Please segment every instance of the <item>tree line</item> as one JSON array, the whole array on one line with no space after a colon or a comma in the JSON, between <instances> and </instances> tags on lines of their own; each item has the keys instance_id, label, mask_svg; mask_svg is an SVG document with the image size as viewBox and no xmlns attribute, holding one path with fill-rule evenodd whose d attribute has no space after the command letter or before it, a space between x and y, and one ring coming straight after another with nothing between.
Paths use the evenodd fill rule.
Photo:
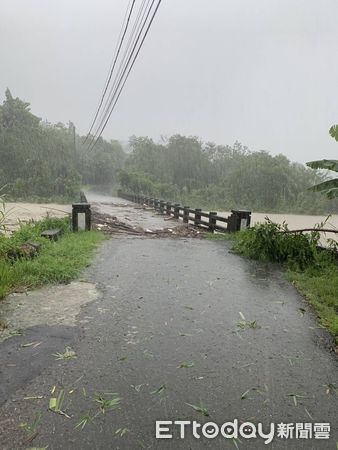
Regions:
<instances>
[{"instance_id":1,"label":"tree line","mask_svg":"<svg viewBox=\"0 0 338 450\"><path fill-rule=\"evenodd\" d=\"M84 145L84 138L75 133L75 127L71 122L66 125L61 123L53 124L42 120L31 112L29 103L13 97L8 88L3 103L0 107L0 187L3 193L7 193L7 198L17 199L70 201L77 199L82 184L105 185L111 185L117 182L117 174L124 164L125 155L119 142L115 141L110 142L100 139L92 151L87 150L88 145Z\"/></svg>"},{"instance_id":2,"label":"tree line","mask_svg":"<svg viewBox=\"0 0 338 450\"><path fill-rule=\"evenodd\" d=\"M234 145L217 145L211 142L202 142L199 138L175 135L158 143L147 137L131 137L130 142L131 153L126 161L124 170L120 174L120 183L124 189L174 201L193 207L228 210L235 208L266 212L330 213L338 211L338 200L330 201L318 193L308 190L312 185L326 181L327 174L310 169L299 163L290 162L283 154L273 156L265 151L253 152L237 141Z\"/></svg>"},{"instance_id":3,"label":"tree line","mask_svg":"<svg viewBox=\"0 0 338 450\"><path fill-rule=\"evenodd\" d=\"M76 134L74 124L52 124L42 120L31 112L29 103L13 97L7 88L3 103L0 107L0 188L11 198L15 199L71 201L77 198L81 185L106 186L120 186L125 190L143 194L195 207L223 210L237 208L271 212L325 213L338 211L338 199L330 201L319 193L308 190L311 186L326 181L326 175L297 163L290 162L284 155L273 156L265 151L254 152L238 142L230 146L201 141L198 137L175 135L157 142L148 137L131 137L126 152L119 141L99 139L91 151L84 142L84 137Z\"/></svg>"}]
</instances>

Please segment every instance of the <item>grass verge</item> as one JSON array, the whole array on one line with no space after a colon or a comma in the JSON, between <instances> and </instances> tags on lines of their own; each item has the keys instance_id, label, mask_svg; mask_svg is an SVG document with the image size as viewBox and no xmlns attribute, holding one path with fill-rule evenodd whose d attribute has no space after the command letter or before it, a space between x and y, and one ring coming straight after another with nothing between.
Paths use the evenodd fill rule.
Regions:
<instances>
[{"instance_id":1,"label":"grass verge","mask_svg":"<svg viewBox=\"0 0 338 450\"><path fill-rule=\"evenodd\" d=\"M94 249L105 237L100 233L95 231L72 233L69 228L69 219L47 219L39 222L24 225L9 238L0 235L0 299L15 290L20 289L33 288L51 283L67 283L78 276L84 268L89 265ZM17 259L8 258L8 254L17 252L21 245L28 241L32 241L41 244L41 249L38 255L32 258L21 257ZM56 242L52 242L47 239L40 237L41 231L50 228L60 228L64 231L62 237Z\"/></svg>"},{"instance_id":2,"label":"grass verge","mask_svg":"<svg viewBox=\"0 0 338 450\"><path fill-rule=\"evenodd\" d=\"M338 346L338 268L337 264L331 263L322 264L322 265L315 270L311 268L306 269L302 272L298 272L290 270L288 272L288 277L293 283L299 291L309 302L313 307L319 317L321 324L328 328L334 337Z\"/></svg>"}]
</instances>

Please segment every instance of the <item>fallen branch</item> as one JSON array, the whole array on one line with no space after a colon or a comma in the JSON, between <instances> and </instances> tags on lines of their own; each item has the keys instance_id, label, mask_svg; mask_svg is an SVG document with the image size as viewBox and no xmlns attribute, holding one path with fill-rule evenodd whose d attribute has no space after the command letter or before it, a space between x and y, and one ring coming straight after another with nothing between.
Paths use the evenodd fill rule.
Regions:
<instances>
[{"instance_id":1,"label":"fallen branch","mask_svg":"<svg viewBox=\"0 0 338 450\"><path fill-rule=\"evenodd\" d=\"M156 237L167 237L178 238L183 237L202 238L205 234L205 230L186 224L179 224L171 228L156 229L152 230L138 226L134 227L121 221L116 217L94 211L92 217L93 227L109 235L121 233L139 236Z\"/></svg>"},{"instance_id":2,"label":"fallen branch","mask_svg":"<svg viewBox=\"0 0 338 450\"><path fill-rule=\"evenodd\" d=\"M279 231L278 233L291 233L310 232L314 232L312 231L319 232L325 232L323 233L329 232L334 233L338 233L338 230L328 229L309 228L304 228L306 229L289 230Z\"/></svg>"}]
</instances>

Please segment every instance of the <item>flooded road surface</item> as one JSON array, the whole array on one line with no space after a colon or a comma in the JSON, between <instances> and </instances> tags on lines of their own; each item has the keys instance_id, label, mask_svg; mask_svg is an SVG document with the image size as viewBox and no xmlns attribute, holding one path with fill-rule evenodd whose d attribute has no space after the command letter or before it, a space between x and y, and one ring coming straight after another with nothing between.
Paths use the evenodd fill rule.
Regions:
<instances>
[{"instance_id":1,"label":"flooded road surface","mask_svg":"<svg viewBox=\"0 0 338 450\"><path fill-rule=\"evenodd\" d=\"M53 314L53 322L44 326L40 315L38 325L22 330L23 334L8 339L1 344L1 384L9 394L0 409L0 449L32 448L65 449L173 449L278 449L301 450L335 449L337 440L336 416L338 399L333 387L338 385L336 356L330 351L331 338L319 325L309 306L287 281L278 267L245 260L229 252L229 242L191 239L153 239L124 236L108 240L101 246L94 263L83 279L89 287L96 286L95 296L81 301L80 313L68 323L63 320L58 327ZM331 423L331 439L281 439L276 436L271 444L265 445L262 438L252 439L196 438L188 427L185 439L180 439L178 427L171 429L173 439L155 440L155 420L213 422L220 425L235 418L242 422L263 423L266 433L272 423ZM61 394L59 411L48 410L51 399ZM69 358L64 356L66 347L73 352ZM67 293L58 301L67 303ZM45 299L52 306L55 302Z\"/></svg>"},{"instance_id":2,"label":"flooded road surface","mask_svg":"<svg viewBox=\"0 0 338 450\"><path fill-rule=\"evenodd\" d=\"M86 192L87 201L92 204L92 209L104 214L106 214L117 217L121 221L134 226L152 230L157 229L162 229L168 226L168 220L165 220L164 216L155 211L150 209L146 211L141 206L117 197L111 197L101 194Z\"/></svg>"}]
</instances>

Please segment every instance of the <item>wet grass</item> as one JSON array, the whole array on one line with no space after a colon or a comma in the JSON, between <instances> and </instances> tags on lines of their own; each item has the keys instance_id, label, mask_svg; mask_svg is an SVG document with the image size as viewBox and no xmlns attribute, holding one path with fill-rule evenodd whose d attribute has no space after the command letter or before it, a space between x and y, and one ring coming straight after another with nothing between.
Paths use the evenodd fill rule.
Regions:
<instances>
[{"instance_id":1,"label":"wet grass","mask_svg":"<svg viewBox=\"0 0 338 450\"><path fill-rule=\"evenodd\" d=\"M310 267L302 272L288 271L288 277L293 283L299 291L309 302L313 307L319 317L321 324L328 328L335 338L338 345L338 265L333 262L323 262L316 267Z\"/></svg>"},{"instance_id":2,"label":"wet grass","mask_svg":"<svg viewBox=\"0 0 338 450\"><path fill-rule=\"evenodd\" d=\"M9 238L0 235L0 299L14 291L20 291L41 286L45 284L67 283L79 276L83 269L89 265L94 250L98 243L104 239L103 235L96 231L73 233L69 230L69 219L47 219L43 221L24 225ZM29 241L42 245L41 249L37 256L30 258L21 255L17 256L21 245ZM56 242L52 242L45 238L40 237L42 231L49 228L62 228L63 236ZM9 258L7 254L14 254L16 258Z\"/></svg>"},{"instance_id":3,"label":"wet grass","mask_svg":"<svg viewBox=\"0 0 338 450\"><path fill-rule=\"evenodd\" d=\"M66 347L65 351L63 352L57 352L53 354L56 360L67 360L77 358L75 351L70 348L71 347Z\"/></svg>"},{"instance_id":4,"label":"wet grass","mask_svg":"<svg viewBox=\"0 0 338 450\"><path fill-rule=\"evenodd\" d=\"M20 427L24 429L28 435L27 438L29 440L36 434L41 421L42 416L42 412L38 412L33 419L31 423L25 423L27 422L21 423L20 422Z\"/></svg>"},{"instance_id":5,"label":"wet grass","mask_svg":"<svg viewBox=\"0 0 338 450\"><path fill-rule=\"evenodd\" d=\"M56 413L64 416L68 418L70 418L70 416L64 411L68 408L65 405L65 393L63 389L59 392L58 397L54 397L50 398L49 403L49 410L50 410Z\"/></svg>"},{"instance_id":6,"label":"wet grass","mask_svg":"<svg viewBox=\"0 0 338 450\"><path fill-rule=\"evenodd\" d=\"M260 328L257 323L256 320L252 321L250 321L246 320L246 319L242 312L239 312L239 314L241 318L241 320L237 321L236 325L239 330L243 330L249 328L255 329Z\"/></svg>"},{"instance_id":7,"label":"wet grass","mask_svg":"<svg viewBox=\"0 0 338 450\"><path fill-rule=\"evenodd\" d=\"M166 384L162 384L160 387L152 391L151 392L152 395L161 395L165 392L167 388Z\"/></svg>"},{"instance_id":8,"label":"wet grass","mask_svg":"<svg viewBox=\"0 0 338 450\"><path fill-rule=\"evenodd\" d=\"M92 417L89 413L82 416L81 416L79 420L74 428L74 429L78 429L83 430L87 424L94 422Z\"/></svg>"},{"instance_id":9,"label":"wet grass","mask_svg":"<svg viewBox=\"0 0 338 450\"><path fill-rule=\"evenodd\" d=\"M89 411L85 414L81 416L74 427L75 431L77 429L81 431L89 424L94 424L97 417L102 414L106 414L106 412L114 410L119 408L121 403L122 398L119 397L117 393L97 393L93 399L98 407L95 411ZM120 428L114 433L121 437L130 431L128 428Z\"/></svg>"},{"instance_id":10,"label":"wet grass","mask_svg":"<svg viewBox=\"0 0 338 450\"><path fill-rule=\"evenodd\" d=\"M185 403L192 408L197 412L203 415L204 416L208 417L209 416L209 412L208 408L204 405L203 404L197 405L192 405L194 404Z\"/></svg>"},{"instance_id":11,"label":"wet grass","mask_svg":"<svg viewBox=\"0 0 338 450\"><path fill-rule=\"evenodd\" d=\"M105 394L96 394L95 399L95 400L99 405L100 410L103 414L107 411L117 408L120 404L121 400L117 393L109 393Z\"/></svg>"},{"instance_id":12,"label":"wet grass","mask_svg":"<svg viewBox=\"0 0 338 450\"><path fill-rule=\"evenodd\" d=\"M176 368L190 368L194 367L194 363L192 362L183 362Z\"/></svg>"}]
</instances>

